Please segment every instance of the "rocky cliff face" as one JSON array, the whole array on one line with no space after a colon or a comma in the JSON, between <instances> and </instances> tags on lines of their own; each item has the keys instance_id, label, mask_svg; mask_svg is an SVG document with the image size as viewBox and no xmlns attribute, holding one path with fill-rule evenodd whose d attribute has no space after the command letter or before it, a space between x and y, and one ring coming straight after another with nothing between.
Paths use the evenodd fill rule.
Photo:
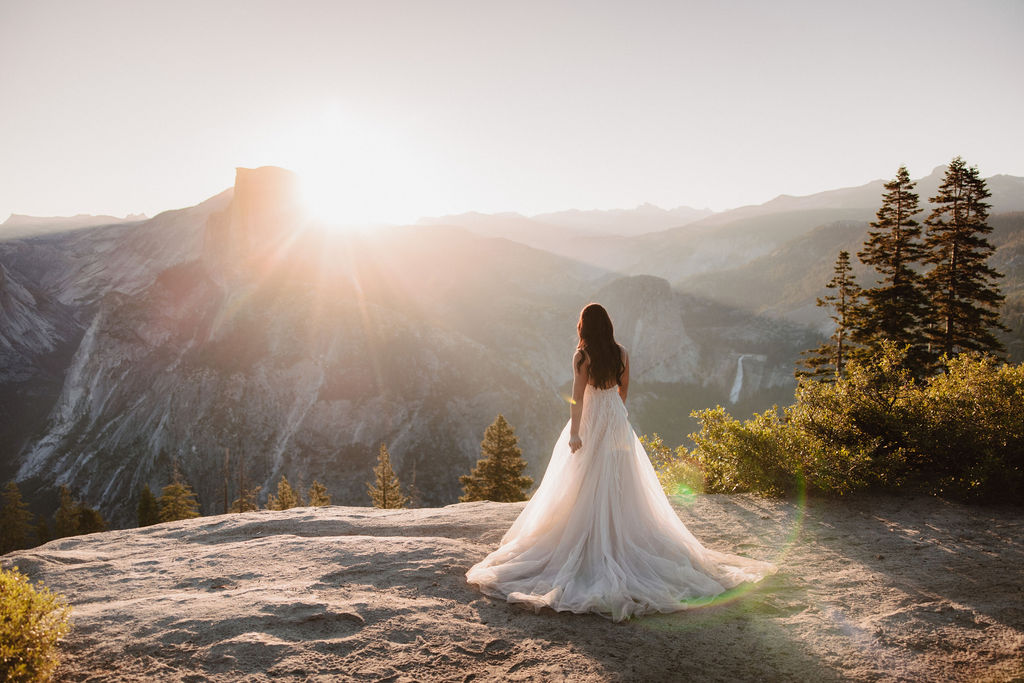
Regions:
<instances>
[{"instance_id":1,"label":"rocky cliff face","mask_svg":"<svg viewBox=\"0 0 1024 683\"><path fill-rule=\"evenodd\" d=\"M500 411L516 428L531 474L539 478L566 418L576 314L591 299L606 302L633 357L632 415L639 428L679 439L689 430L688 411L737 397L762 402L791 386L790 365L805 332L673 292L666 281L651 277L627 278L506 240L483 238L455 228L421 227L387 229L368 234L334 235L306 222L296 207L293 176L279 169L239 169L234 190L189 209L164 214L136 226L113 226L0 244L12 321L7 337L28 340L17 347L69 347L47 394L36 402L35 424L9 438L2 456L6 468L36 497L63 483L118 524L132 524L137 493L144 483L158 490L177 468L198 492L205 512L218 512L236 494L239 477L268 493L282 474L304 489L315 479L326 484L337 504L367 504L365 489L380 443L387 443L403 483L415 481L425 504L451 503L459 493L458 477L475 463L484 429ZM9 356L1 395L20 400L26 389L11 379L42 363L37 357ZM735 393L737 358L748 354L740 387ZM12 285L11 275L34 285L40 296L27 297L28 285Z\"/></svg>"}]
</instances>

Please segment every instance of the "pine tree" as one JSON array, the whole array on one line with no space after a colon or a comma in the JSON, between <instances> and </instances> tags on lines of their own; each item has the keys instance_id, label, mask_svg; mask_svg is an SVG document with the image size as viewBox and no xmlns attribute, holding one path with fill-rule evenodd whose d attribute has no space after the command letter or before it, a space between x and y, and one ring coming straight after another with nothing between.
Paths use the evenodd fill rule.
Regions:
<instances>
[{"instance_id":1,"label":"pine tree","mask_svg":"<svg viewBox=\"0 0 1024 683\"><path fill-rule=\"evenodd\" d=\"M368 492L373 502L374 507L389 509L404 508L409 499L402 494L399 481L390 463L390 455L385 444L381 444L378 460L378 464L374 469L375 481L368 484Z\"/></svg>"},{"instance_id":2,"label":"pine tree","mask_svg":"<svg viewBox=\"0 0 1024 683\"><path fill-rule=\"evenodd\" d=\"M53 537L49 526L45 518L40 518L35 527L36 544L41 545L50 541Z\"/></svg>"},{"instance_id":3,"label":"pine tree","mask_svg":"<svg viewBox=\"0 0 1024 683\"><path fill-rule=\"evenodd\" d=\"M965 350L1001 352L1004 348L992 332L996 329L1007 329L999 322L999 307L1004 299L996 283L1002 275L986 264L994 249L985 237L992 229L987 224L989 205L985 200L992 196L976 167L968 168L960 157L955 157L949 165L937 195L930 200L935 206L925 223L927 227L925 246L928 251L925 262L933 267L925 276L925 284L932 301L932 322L926 333L935 353L951 356Z\"/></svg>"},{"instance_id":4,"label":"pine tree","mask_svg":"<svg viewBox=\"0 0 1024 683\"><path fill-rule=\"evenodd\" d=\"M413 508L421 508L423 503L421 493L417 485L416 468L416 464L413 460L409 484L407 488L409 501L408 507Z\"/></svg>"},{"instance_id":5,"label":"pine tree","mask_svg":"<svg viewBox=\"0 0 1024 683\"><path fill-rule=\"evenodd\" d=\"M163 488L159 501L159 521L166 522L200 517L199 506L196 495L189 486L176 477L175 481Z\"/></svg>"},{"instance_id":6,"label":"pine tree","mask_svg":"<svg viewBox=\"0 0 1024 683\"><path fill-rule=\"evenodd\" d=\"M806 357L797 362L807 370L796 369L795 377L830 381L843 376L845 365L851 354L851 343L848 338L852 327L859 321L858 314L860 304L861 290L852 277L849 251L840 251L835 264L833 278L825 285L829 289L836 290L834 294L817 299L818 307L831 307L834 311L831 317L835 324L835 328L828 342L814 349L801 353Z\"/></svg>"},{"instance_id":7,"label":"pine tree","mask_svg":"<svg viewBox=\"0 0 1024 683\"><path fill-rule=\"evenodd\" d=\"M481 446L482 455L471 474L460 476L460 482L463 486L464 494L459 500L463 502L485 500L500 502L513 502L526 500L525 491L533 485L532 478L521 475L527 464L522 455L513 429L500 413L495 420L486 430Z\"/></svg>"},{"instance_id":8,"label":"pine tree","mask_svg":"<svg viewBox=\"0 0 1024 683\"><path fill-rule=\"evenodd\" d=\"M77 532L79 535L99 532L107 530L108 526L101 514L95 509L91 507L79 504L77 512L78 514L78 528Z\"/></svg>"},{"instance_id":9,"label":"pine tree","mask_svg":"<svg viewBox=\"0 0 1024 683\"><path fill-rule=\"evenodd\" d=\"M28 547L28 541L31 522L31 515L21 496L20 490L15 482L11 481L6 485L3 496L4 501L0 511L0 554Z\"/></svg>"},{"instance_id":10,"label":"pine tree","mask_svg":"<svg viewBox=\"0 0 1024 683\"><path fill-rule=\"evenodd\" d=\"M146 484L140 494L137 510L137 519L139 528L155 524L160 521L158 503L155 496L147 484Z\"/></svg>"},{"instance_id":11,"label":"pine tree","mask_svg":"<svg viewBox=\"0 0 1024 683\"><path fill-rule=\"evenodd\" d=\"M230 510L229 482L230 478L230 453L229 449L225 448L225 452L222 475L222 497L223 513L227 514Z\"/></svg>"},{"instance_id":12,"label":"pine tree","mask_svg":"<svg viewBox=\"0 0 1024 683\"><path fill-rule=\"evenodd\" d=\"M328 506L332 503L330 497L326 490L325 486L315 479L308 492L308 497L310 506Z\"/></svg>"},{"instance_id":13,"label":"pine tree","mask_svg":"<svg viewBox=\"0 0 1024 683\"><path fill-rule=\"evenodd\" d=\"M283 475L277 487L277 495L270 494L268 498L267 509L272 510L286 510L300 505L300 501L298 496L287 480Z\"/></svg>"},{"instance_id":14,"label":"pine tree","mask_svg":"<svg viewBox=\"0 0 1024 683\"><path fill-rule=\"evenodd\" d=\"M67 486L61 485L59 489L59 493L60 499L59 506L55 514L55 527L54 532L55 538L61 538L78 535L78 505Z\"/></svg>"},{"instance_id":15,"label":"pine tree","mask_svg":"<svg viewBox=\"0 0 1024 683\"><path fill-rule=\"evenodd\" d=\"M920 213L918 198L906 167L901 166L893 180L885 184L882 206L877 212L867 240L858 255L861 262L874 268L881 278L876 286L863 291L865 301L859 313L857 325L852 331L853 340L876 352L884 339L909 348L904 362L917 377L923 375L928 364L924 324L928 309L928 300L921 277L915 268L925 258L925 249L920 240L921 228L914 216Z\"/></svg>"},{"instance_id":16,"label":"pine tree","mask_svg":"<svg viewBox=\"0 0 1024 683\"><path fill-rule=\"evenodd\" d=\"M238 465L237 476L238 474L238 498L232 501L228 511L232 513L241 513L258 510L258 496L262 488L262 486L248 487L245 472L245 459L243 455L239 454L236 458ZM225 471L228 466L228 454L226 450L225 459ZM226 495L227 487L226 476L225 474L224 490Z\"/></svg>"},{"instance_id":17,"label":"pine tree","mask_svg":"<svg viewBox=\"0 0 1024 683\"><path fill-rule=\"evenodd\" d=\"M240 513L259 510L257 502L258 496L262 488L260 485L255 487L243 489L239 497L232 502L229 512L234 513Z\"/></svg>"},{"instance_id":18,"label":"pine tree","mask_svg":"<svg viewBox=\"0 0 1024 683\"><path fill-rule=\"evenodd\" d=\"M85 505L73 497L70 491L65 485L60 485L60 501L58 509L55 514L55 537L60 538L104 531L108 528L106 522L97 510Z\"/></svg>"}]
</instances>

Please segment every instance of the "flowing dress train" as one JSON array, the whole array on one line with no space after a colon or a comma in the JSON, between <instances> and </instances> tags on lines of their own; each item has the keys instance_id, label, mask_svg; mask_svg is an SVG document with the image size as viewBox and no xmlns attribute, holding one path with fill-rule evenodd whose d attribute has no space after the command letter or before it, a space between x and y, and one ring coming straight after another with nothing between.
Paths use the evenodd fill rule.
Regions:
<instances>
[{"instance_id":1,"label":"flowing dress train","mask_svg":"<svg viewBox=\"0 0 1024 683\"><path fill-rule=\"evenodd\" d=\"M545 606L561 611L595 612L617 621L649 613L678 611L692 606L692 600L717 595L741 583L759 580L776 569L772 564L705 549L680 520L663 491L647 455L632 428L616 387L600 390L588 384L584 393L580 429L583 446L574 455L569 448L569 424L560 435L540 486L501 541L500 546L467 572L467 580L485 594L532 606L536 611Z\"/></svg>"}]
</instances>

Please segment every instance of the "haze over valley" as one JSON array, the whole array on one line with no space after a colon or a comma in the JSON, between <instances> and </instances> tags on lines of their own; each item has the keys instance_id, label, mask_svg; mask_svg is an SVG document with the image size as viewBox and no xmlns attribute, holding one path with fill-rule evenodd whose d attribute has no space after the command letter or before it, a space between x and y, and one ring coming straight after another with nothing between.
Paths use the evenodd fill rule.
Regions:
<instances>
[{"instance_id":1,"label":"haze over valley","mask_svg":"<svg viewBox=\"0 0 1024 683\"><path fill-rule=\"evenodd\" d=\"M278 168L238 169L234 187L189 208L122 220L77 218L77 224L14 217L0 227L0 472L18 481L40 513L54 508L56 485L65 484L117 525L132 524L137 493L145 483L155 490L170 481L175 465L198 493L204 514L222 512L225 457L234 483L240 463L249 484L262 486L262 501L282 474L303 487L316 479L326 484L337 505L368 505L365 488L380 444L387 443L402 482L415 481L424 505L454 503L459 493L458 477L475 464L484 428L501 412L514 425L532 476L538 481L567 415L577 311L590 300L605 303L632 358L629 415L636 429L680 444L694 427L689 411L721 404L742 416L792 400L794 361L829 333L827 312L815 306L839 248L855 252L880 201L882 182L720 212L644 205L632 210L521 215L464 214L363 231L335 231L304 216L294 174ZM993 264L1004 273L1010 358L1022 356L1020 317L1024 298L1024 178L997 176L988 179L993 195ZM922 199L937 185L941 167L919 181Z\"/></svg>"}]
</instances>

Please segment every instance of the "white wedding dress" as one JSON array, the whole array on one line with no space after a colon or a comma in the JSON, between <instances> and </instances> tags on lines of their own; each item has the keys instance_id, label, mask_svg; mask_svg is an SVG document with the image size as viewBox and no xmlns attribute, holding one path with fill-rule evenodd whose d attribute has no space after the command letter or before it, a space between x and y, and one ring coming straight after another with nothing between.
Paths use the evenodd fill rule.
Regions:
<instances>
[{"instance_id":1,"label":"white wedding dress","mask_svg":"<svg viewBox=\"0 0 1024 683\"><path fill-rule=\"evenodd\" d=\"M668 502L646 453L628 421L626 409L615 388L601 389L588 385L584 393L580 431L583 446L574 455L569 448L569 424L563 429L539 488L501 541L500 547L467 572L467 580L485 594L530 605L538 611L545 606L561 611L598 613L617 621L644 614L682 610L746 581L756 581L776 570L771 564L705 549L687 529Z\"/></svg>"}]
</instances>

